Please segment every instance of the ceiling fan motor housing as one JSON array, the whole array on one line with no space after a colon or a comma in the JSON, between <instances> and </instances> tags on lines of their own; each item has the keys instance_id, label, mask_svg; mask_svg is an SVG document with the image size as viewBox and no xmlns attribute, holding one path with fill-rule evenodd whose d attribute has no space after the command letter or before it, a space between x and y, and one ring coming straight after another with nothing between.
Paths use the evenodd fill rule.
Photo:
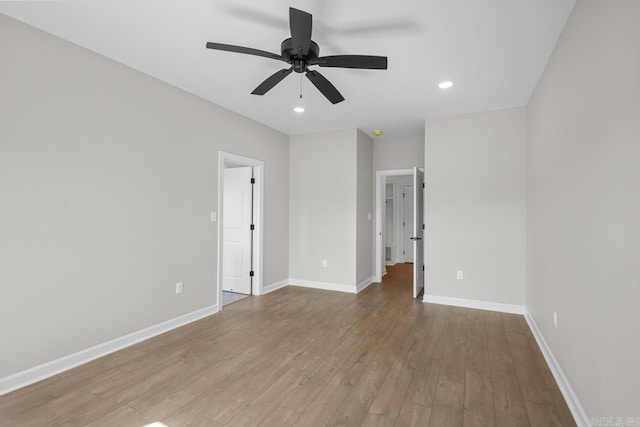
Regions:
<instances>
[{"instance_id":1,"label":"ceiling fan motor housing","mask_svg":"<svg viewBox=\"0 0 640 427\"><path fill-rule=\"evenodd\" d=\"M298 73L303 73L307 71L308 59L317 59L319 56L319 48L318 44L311 40L308 53L306 56L302 54L301 50L294 48L292 42L292 38L286 38L281 44L281 56L293 66L293 70Z\"/></svg>"}]
</instances>

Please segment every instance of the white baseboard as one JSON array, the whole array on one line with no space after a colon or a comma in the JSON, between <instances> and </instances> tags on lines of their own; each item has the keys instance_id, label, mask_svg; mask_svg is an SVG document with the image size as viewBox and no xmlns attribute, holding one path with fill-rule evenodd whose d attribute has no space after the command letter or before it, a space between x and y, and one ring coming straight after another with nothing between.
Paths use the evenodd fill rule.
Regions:
<instances>
[{"instance_id":1,"label":"white baseboard","mask_svg":"<svg viewBox=\"0 0 640 427\"><path fill-rule=\"evenodd\" d=\"M218 312L218 304L200 309L129 334L45 363L0 379L0 396L10 392L58 374L101 357L184 325L214 314Z\"/></svg>"},{"instance_id":2,"label":"white baseboard","mask_svg":"<svg viewBox=\"0 0 640 427\"><path fill-rule=\"evenodd\" d=\"M356 286L356 292L359 293L373 283L374 283L374 279L375 278L371 277L362 282Z\"/></svg>"},{"instance_id":3,"label":"white baseboard","mask_svg":"<svg viewBox=\"0 0 640 427\"><path fill-rule=\"evenodd\" d=\"M358 291L356 286L352 285L339 284L324 282L313 281L300 279L293 279L289 279L290 286L295 286L311 288L318 289L351 293L357 293Z\"/></svg>"},{"instance_id":4,"label":"white baseboard","mask_svg":"<svg viewBox=\"0 0 640 427\"><path fill-rule=\"evenodd\" d=\"M509 313L516 314L525 314L525 306L521 305L507 304L487 301L475 300L461 298L440 296L425 294L423 298L423 302L462 307Z\"/></svg>"},{"instance_id":5,"label":"white baseboard","mask_svg":"<svg viewBox=\"0 0 640 427\"><path fill-rule=\"evenodd\" d=\"M527 309L525 311L525 318L534 336L555 379L566 402L571 412L578 427L591 427L592 424L590 420L567 379L546 342L535 321Z\"/></svg>"},{"instance_id":6,"label":"white baseboard","mask_svg":"<svg viewBox=\"0 0 640 427\"><path fill-rule=\"evenodd\" d=\"M263 287L261 295L263 295L274 291L280 289L289 285L289 279L284 279L286 280L279 281Z\"/></svg>"}]
</instances>

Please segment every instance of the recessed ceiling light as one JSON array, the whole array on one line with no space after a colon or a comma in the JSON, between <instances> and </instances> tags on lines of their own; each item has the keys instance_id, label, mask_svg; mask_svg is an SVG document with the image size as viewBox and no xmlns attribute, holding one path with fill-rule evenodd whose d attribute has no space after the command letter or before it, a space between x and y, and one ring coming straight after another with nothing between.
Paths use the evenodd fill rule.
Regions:
<instances>
[{"instance_id":1,"label":"recessed ceiling light","mask_svg":"<svg viewBox=\"0 0 640 427\"><path fill-rule=\"evenodd\" d=\"M373 133L374 136L381 136L383 133L383 131L381 130L374 130Z\"/></svg>"},{"instance_id":2,"label":"recessed ceiling light","mask_svg":"<svg viewBox=\"0 0 640 427\"><path fill-rule=\"evenodd\" d=\"M455 84L451 81L444 81L440 83L439 82L438 87L442 89L446 89L450 88Z\"/></svg>"},{"instance_id":3,"label":"recessed ceiling light","mask_svg":"<svg viewBox=\"0 0 640 427\"><path fill-rule=\"evenodd\" d=\"M293 111L294 110L297 113L301 113L305 111L306 110L302 107L298 106L299 107L294 107Z\"/></svg>"}]
</instances>

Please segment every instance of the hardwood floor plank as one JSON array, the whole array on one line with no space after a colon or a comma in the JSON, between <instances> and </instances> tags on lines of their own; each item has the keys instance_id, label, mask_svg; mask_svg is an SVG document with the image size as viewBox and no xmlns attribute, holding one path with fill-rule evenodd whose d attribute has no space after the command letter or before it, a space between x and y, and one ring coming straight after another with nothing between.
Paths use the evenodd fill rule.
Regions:
<instances>
[{"instance_id":1,"label":"hardwood floor plank","mask_svg":"<svg viewBox=\"0 0 640 427\"><path fill-rule=\"evenodd\" d=\"M371 361L345 398L344 399L327 425L330 426L357 426L361 424L367 413L370 406L376 397L381 386L389 372L392 363L390 359L382 357Z\"/></svg>"},{"instance_id":2,"label":"hardwood floor plank","mask_svg":"<svg viewBox=\"0 0 640 427\"><path fill-rule=\"evenodd\" d=\"M277 406L258 426L265 427L277 426L282 427L291 427L300 416L300 412L295 411L281 406Z\"/></svg>"},{"instance_id":3,"label":"hardwood floor plank","mask_svg":"<svg viewBox=\"0 0 640 427\"><path fill-rule=\"evenodd\" d=\"M438 380L440 372L441 360L437 359L428 360L428 365L421 371L415 371L405 396L405 402L409 402L432 408L438 383Z\"/></svg>"},{"instance_id":4,"label":"hardwood floor plank","mask_svg":"<svg viewBox=\"0 0 640 427\"><path fill-rule=\"evenodd\" d=\"M492 387L494 406L496 417L496 425L499 427L526 427L530 426L517 377L513 374L506 374L502 372L492 373Z\"/></svg>"},{"instance_id":5,"label":"hardwood floor plank","mask_svg":"<svg viewBox=\"0 0 640 427\"><path fill-rule=\"evenodd\" d=\"M431 415L431 408L418 404L405 401L400 411L395 425L398 427L428 427Z\"/></svg>"},{"instance_id":6,"label":"hardwood floor plank","mask_svg":"<svg viewBox=\"0 0 640 427\"><path fill-rule=\"evenodd\" d=\"M132 407L143 413L147 418L161 421L178 411L186 405L195 400L196 396L185 391L181 390L152 405L148 405L143 398L141 407Z\"/></svg>"},{"instance_id":7,"label":"hardwood floor plank","mask_svg":"<svg viewBox=\"0 0 640 427\"><path fill-rule=\"evenodd\" d=\"M241 426L258 426L273 410L274 406L277 406L282 400L296 385L304 374L303 371L297 368L293 368L288 371L278 379L252 402L248 405L239 407L234 415L230 420L225 422L223 418L211 418L225 424Z\"/></svg>"},{"instance_id":8,"label":"hardwood floor plank","mask_svg":"<svg viewBox=\"0 0 640 427\"><path fill-rule=\"evenodd\" d=\"M449 323L448 317L443 314L449 308L445 306L435 306L431 304L426 304L432 308L433 308L433 319L428 332L427 338L417 364L416 369L417 371L421 370L423 366L427 366L429 360L437 359L441 360L443 356Z\"/></svg>"},{"instance_id":9,"label":"hardwood floor plank","mask_svg":"<svg viewBox=\"0 0 640 427\"><path fill-rule=\"evenodd\" d=\"M363 427L394 427L394 421L391 420L381 415L370 413L368 413L363 421L360 425Z\"/></svg>"},{"instance_id":10,"label":"hardwood floor plank","mask_svg":"<svg viewBox=\"0 0 640 427\"><path fill-rule=\"evenodd\" d=\"M492 386L490 375L476 372L468 369L466 373L464 397L464 404L463 425L466 427L471 427L492 426L496 424Z\"/></svg>"},{"instance_id":11,"label":"hardwood floor plank","mask_svg":"<svg viewBox=\"0 0 640 427\"><path fill-rule=\"evenodd\" d=\"M537 426L560 427L564 425L554 405L547 405L535 402L526 401L525 403L531 426Z\"/></svg>"},{"instance_id":12,"label":"hardwood floor plank","mask_svg":"<svg viewBox=\"0 0 640 427\"><path fill-rule=\"evenodd\" d=\"M479 310L470 310L468 314L466 344L466 370L486 374L491 374L490 366L488 346L487 336L485 326L485 322L486 312Z\"/></svg>"},{"instance_id":13,"label":"hardwood floor plank","mask_svg":"<svg viewBox=\"0 0 640 427\"><path fill-rule=\"evenodd\" d=\"M440 377L456 383L463 384L465 379L466 362L467 334L466 325L467 317L463 309L455 307L449 307L449 322L440 372Z\"/></svg>"},{"instance_id":14,"label":"hardwood floor plank","mask_svg":"<svg viewBox=\"0 0 640 427\"><path fill-rule=\"evenodd\" d=\"M462 409L445 405L435 404L431 411L430 421L428 425L430 427L463 427L463 414Z\"/></svg>"},{"instance_id":15,"label":"hardwood floor plank","mask_svg":"<svg viewBox=\"0 0 640 427\"><path fill-rule=\"evenodd\" d=\"M339 346L332 352L317 366L305 375L280 405L293 410L304 410L318 394L324 385L326 385L331 377L339 370L364 340L362 336L352 334L348 334Z\"/></svg>"},{"instance_id":16,"label":"hardwood floor plank","mask_svg":"<svg viewBox=\"0 0 640 427\"><path fill-rule=\"evenodd\" d=\"M328 422L349 392L352 386L344 381L341 375L335 374L325 386L305 409L293 425L299 427L305 427L324 426Z\"/></svg>"},{"instance_id":17,"label":"hardwood floor plank","mask_svg":"<svg viewBox=\"0 0 640 427\"><path fill-rule=\"evenodd\" d=\"M85 427L111 427L115 425L138 425L143 426L155 422L154 420L148 419L138 411L125 405L121 406L113 411L85 425Z\"/></svg>"},{"instance_id":18,"label":"hardwood floor plank","mask_svg":"<svg viewBox=\"0 0 640 427\"><path fill-rule=\"evenodd\" d=\"M413 370L404 366L401 361L396 361L379 389L375 399L368 410L369 414L380 415L394 421L397 417L413 375Z\"/></svg>"}]
</instances>

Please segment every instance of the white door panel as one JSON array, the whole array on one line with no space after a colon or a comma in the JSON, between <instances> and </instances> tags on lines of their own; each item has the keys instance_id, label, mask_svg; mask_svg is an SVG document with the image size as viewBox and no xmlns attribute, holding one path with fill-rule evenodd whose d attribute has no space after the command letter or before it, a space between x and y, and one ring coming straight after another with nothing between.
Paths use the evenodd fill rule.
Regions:
<instances>
[{"instance_id":1,"label":"white door panel","mask_svg":"<svg viewBox=\"0 0 640 427\"><path fill-rule=\"evenodd\" d=\"M244 265L245 259L244 261L242 252L244 248L242 242L233 242L225 241L223 244L224 255L223 266L225 278L226 277L232 278L238 280L242 279L243 271L248 271L249 266ZM232 289L224 289L228 291Z\"/></svg>"},{"instance_id":2,"label":"white door panel","mask_svg":"<svg viewBox=\"0 0 640 427\"><path fill-rule=\"evenodd\" d=\"M412 237L414 249L413 279L413 296L415 299L424 287L424 259L423 255L424 251L424 234L423 203L424 201L423 194L424 173L417 168L414 168L414 192L413 196L414 202L413 210L414 214L413 219L413 235Z\"/></svg>"},{"instance_id":3,"label":"white door panel","mask_svg":"<svg viewBox=\"0 0 640 427\"><path fill-rule=\"evenodd\" d=\"M223 290L247 294L251 294L251 278L249 274L251 270L251 241L252 199L252 167L240 167L238 168L228 168L224 169L223 223Z\"/></svg>"},{"instance_id":4,"label":"white door panel","mask_svg":"<svg viewBox=\"0 0 640 427\"><path fill-rule=\"evenodd\" d=\"M403 207L403 216L402 220L403 224L402 230L403 230L402 238L403 262L414 262L414 246L412 238L415 234L414 233L414 185L404 185L402 189L403 193L402 205Z\"/></svg>"}]
</instances>

